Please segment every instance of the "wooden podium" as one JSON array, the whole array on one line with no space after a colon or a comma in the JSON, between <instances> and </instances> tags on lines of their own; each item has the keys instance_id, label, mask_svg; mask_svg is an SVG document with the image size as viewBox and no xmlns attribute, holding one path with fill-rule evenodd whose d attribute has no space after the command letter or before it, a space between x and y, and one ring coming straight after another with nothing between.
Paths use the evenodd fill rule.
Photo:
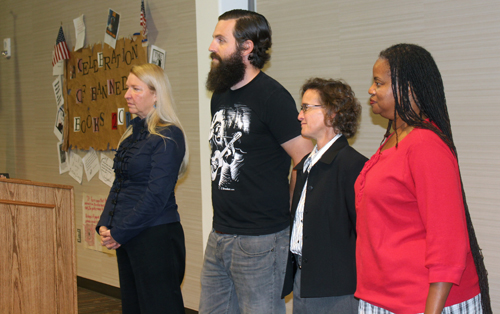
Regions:
<instances>
[{"instance_id":1,"label":"wooden podium","mask_svg":"<svg viewBox=\"0 0 500 314\"><path fill-rule=\"evenodd\" d=\"M75 250L74 202L73 187L13 179L0 179L0 312L13 314L22 313L53 313L66 314L77 313L76 257Z\"/></svg>"}]
</instances>

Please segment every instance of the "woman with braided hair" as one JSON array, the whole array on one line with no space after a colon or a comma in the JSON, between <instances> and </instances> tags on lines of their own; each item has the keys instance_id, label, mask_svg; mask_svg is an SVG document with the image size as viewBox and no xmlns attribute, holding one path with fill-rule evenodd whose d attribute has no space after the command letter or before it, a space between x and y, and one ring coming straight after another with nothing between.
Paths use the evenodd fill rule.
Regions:
<instances>
[{"instance_id":1,"label":"woman with braided hair","mask_svg":"<svg viewBox=\"0 0 500 314\"><path fill-rule=\"evenodd\" d=\"M381 52L373 68L373 83L369 90L372 111L389 120L386 134L380 148L365 165L355 184L357 220L357 289L355 294L360 300L359 313L437 314L442 313L491 313L486 270L468 210L459 169L456 149L454 144L441 75L430 53L423 48L412 44L397 44Z\"/></svg>"}]
</instances>

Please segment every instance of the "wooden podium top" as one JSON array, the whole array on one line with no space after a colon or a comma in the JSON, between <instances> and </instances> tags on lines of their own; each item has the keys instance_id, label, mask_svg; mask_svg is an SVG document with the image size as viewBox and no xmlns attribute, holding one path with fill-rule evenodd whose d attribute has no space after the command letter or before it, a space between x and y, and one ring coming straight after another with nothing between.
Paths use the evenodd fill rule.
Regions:
<instances>
[{"instance_id":1,"label":"wooden podium top","mask_svg":"<svg viewBox=\"0 0 500 314\"><path fill-rule=\"evenodd\" d=\"M51 187L55 188L64 189L73 189L74 187L70 185L65 185L50 183L33 181L29 180L21 179L17 179L13 178L9 179L5 178L0 178L0 182L10 183L21 184L37 186Z\"/></svg>"}]
</instances>

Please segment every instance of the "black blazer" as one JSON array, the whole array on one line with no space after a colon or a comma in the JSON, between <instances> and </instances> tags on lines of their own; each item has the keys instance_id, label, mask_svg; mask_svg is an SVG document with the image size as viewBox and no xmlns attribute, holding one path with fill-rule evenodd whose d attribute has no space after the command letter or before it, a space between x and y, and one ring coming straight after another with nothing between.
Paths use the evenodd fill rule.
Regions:
<instances>
[{"instance_id":1,"label":"black blazer","mask_svg":"<svg viewBox=\"0 0 500 314\"><path fill-rule=\"evenodd\" d=\"M345 137L341 136L310 170L303 216L303 239L300 293L302 298L313 297L326 297L353 294L356 289L356 268L355 255L356 233L356 218L354 184L367 159L349 145ZM297 179L292 200L291 225L292 231L297 206L308 174L303 172L303 166L307 156L294 168L297 172ZM293 253L289 253L282 297L288 295L293 289L294 277L297 265L294 260Z\"/></svg>"}]
</instances>

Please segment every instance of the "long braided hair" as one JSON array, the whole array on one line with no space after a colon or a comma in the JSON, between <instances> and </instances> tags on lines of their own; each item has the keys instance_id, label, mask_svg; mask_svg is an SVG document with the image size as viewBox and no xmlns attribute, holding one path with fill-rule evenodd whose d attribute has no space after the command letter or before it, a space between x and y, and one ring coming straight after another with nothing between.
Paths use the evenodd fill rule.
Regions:
<instances>
[{"instance_id":1,"label":"long braided hair","mask_svg":"<svg viewBox=\"0 0 500 314\"><path fill-rule=\"evenodd\" d=\"M450 121L445 98L444 87L440 73L436 64L430 53L422 47L412 44L398 44L388 48L380 53L379 58L388 61L390 67L393 93L395 100L394 120L390 120L384 139L390 135L391 129L397 118L399 118L410 126L431 130L443 140L458 159L456 148L453 140ZM460 174L461 185L470 246L479 280L482 306L485 314L492 314L487 274L482 253L477 240L470 215ZM410 99L418 106L420 113L414 112ZM426 122L425 118L429 119L432 123Z\"/></svg>"}]
</instances>

